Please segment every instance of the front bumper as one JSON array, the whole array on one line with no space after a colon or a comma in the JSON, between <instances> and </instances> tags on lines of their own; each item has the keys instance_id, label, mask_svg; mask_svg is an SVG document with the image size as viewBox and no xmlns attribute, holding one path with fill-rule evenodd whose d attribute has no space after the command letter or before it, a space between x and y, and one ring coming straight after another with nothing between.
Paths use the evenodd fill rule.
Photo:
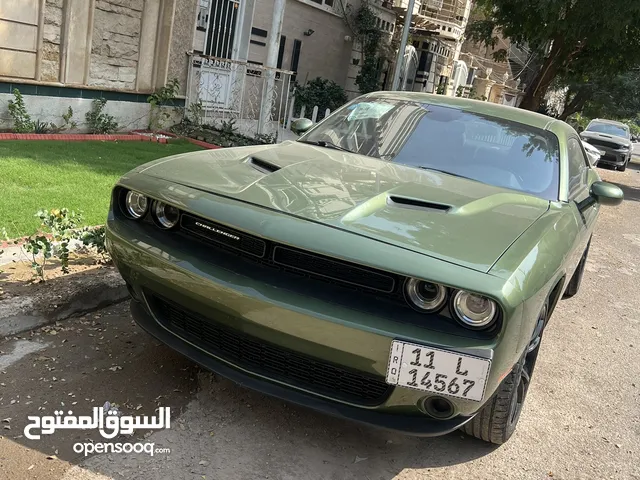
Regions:
<instances>
[{"instance_id":1,"label":"front bumper","mask_svg":"<svg viewBox=\"0 0 640 480\"><path fill-rule=\"evenodd\" d=\"M235 382L241 386L250 388L259 392L316 410L333 416L363 423L393 431L422 436L436 436L450 433L463 425L473 417L460 416L447 420L437 420L425 416L401 415L396 415L373 409L366 409L328 400L324 398L299 391L245 373L205 353L174 335L160 325L140 302L132 301L131 306L132 315L138 324L146 331L162 342L205 368L223 376Z\"/></svg>"},{"instance_id":2,"label":"front bumper","mask_svg":"<svg viewBox=\"0 0 640 480\"><path fill-rule=\"evenodd\" d=\"M597 145L593 145L601 152L601 156L597 163L598 166L603 165L618 166L622 166L626 163L630 156L629 150L622 150L614 149Z\"/></svg>"},{"instance_id":3,"label":"front bumper","mask_svg":"<svg viewBox=\"0 0 640 480\"><path fill-rule=\"evenodd\" d=\"M231 266L208 247L185 249L178 239L172 239L170 235L160 241L135 222L121 221L110 215L107 225L107 245L117 267L139 302L133 304L132 311L135 319L144 329L171 347L205 367L250 388L333 415L415 435L435 436L451 432L471 419L491 396L518 356L512 346L500 341L500 337L489 340L470 339L391 320L387 311L377 315L291 290L278 281L277 272L269 271L266 278L257 271L244 270L240 264ZM328 394L302 388L294 382L283 382L240 364L235 364L214 351L195 344L165 327L154 308L149 292L159 295L198 314L260 341L341 366L384 380L392 340L399 339L493 359L483 402L448 397L454 407L454 416L445 420L433 418L426 414L424 402L432 393L394 387L375 405L351 402Z\"/></svg>"}]
</instances>

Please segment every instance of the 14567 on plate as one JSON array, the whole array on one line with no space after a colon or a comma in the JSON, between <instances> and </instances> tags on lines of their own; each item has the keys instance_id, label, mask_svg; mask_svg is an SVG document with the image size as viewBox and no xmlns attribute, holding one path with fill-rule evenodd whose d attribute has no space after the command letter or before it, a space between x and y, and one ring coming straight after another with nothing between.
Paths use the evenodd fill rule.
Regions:
<instances>
[{"instance_id":1,"label":"14567 on plate","mask_svg":"<svg viewBox=\"0 0 640 480\"><path fill-rule=\"evenodd\" d=\"M386 379L387 383L395 385L477 401L482 401L487 377L490 369L491 361L487 359L399 341L393 341L391 350Z\"/></svg>"}]
</instances>

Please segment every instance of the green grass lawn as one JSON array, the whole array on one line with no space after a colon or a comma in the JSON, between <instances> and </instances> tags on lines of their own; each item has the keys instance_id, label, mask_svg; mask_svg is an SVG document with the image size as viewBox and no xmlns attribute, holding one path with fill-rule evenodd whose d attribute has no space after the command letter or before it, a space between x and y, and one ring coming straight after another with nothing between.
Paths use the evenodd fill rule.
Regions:
<instances>
[{"instance_id":1,"label":"green grass lawn","mask_svg":"<svg viewBox=\"0 0 640 480\"><path fill-rule=\"evenodd\" d=\"M39 226L39 220L33 216L40 209L66 208L83 212L85 225L104 224L109 204L110 192L117 179L132 168L152 160L175 154L199 150L198 146L185 142L162 144L147 142L73 142L51 141L0 141L0 232L4 226L9 238L33 234Z\"/></svg>"}]
</instances>

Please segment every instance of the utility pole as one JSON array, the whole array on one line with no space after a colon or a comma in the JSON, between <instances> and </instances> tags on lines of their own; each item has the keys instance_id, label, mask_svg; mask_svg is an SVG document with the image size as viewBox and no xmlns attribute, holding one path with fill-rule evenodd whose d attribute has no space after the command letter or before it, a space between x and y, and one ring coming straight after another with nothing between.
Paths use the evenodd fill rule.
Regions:
<instances>
[{"instance_id":1,"label":"utility pole","mask_svg":"<svg viewBox=\"0 0 640 480\"><path fill-rule=\"evenodd\" d=\"M399 86L400 73L404 66L404 59L407 41L409 33L415 0L409 0L406 14L405 15L405 21L399 49L392 83L392 90L398 90Z\"/></svg>"},{"instance_id":2,"label":"utility pole","mask_svg":"<svg viewBox=\"0 0 640 480\"><path fill-rule=\"evenodd\" d=\"M282 27L285 9L286 0L275 0L274 5L271 30L269 34L265 67L266 80L263 84L262 99L258 129L258 134L263 134L265 125L269 121L272 99L274 94L275 76L275 71L277 64Z\"/></svg>"}]
</instances>

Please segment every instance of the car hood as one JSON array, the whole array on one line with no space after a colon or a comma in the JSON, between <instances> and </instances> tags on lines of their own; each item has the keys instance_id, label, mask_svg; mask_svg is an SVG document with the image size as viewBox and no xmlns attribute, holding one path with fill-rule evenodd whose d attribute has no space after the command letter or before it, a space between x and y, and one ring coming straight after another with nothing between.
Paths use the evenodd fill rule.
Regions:
<instances>
[{"instance_id":1,"label":"car hood","mask_svg":"<svg viewBox=\"0 0 640 480\"><path fill-rule=\"evenodd\" d=\"M139 168L137 172L208 192L317 222L486 273L509 246L534 222L549 209L549 202L540 198L466 179L401 165L365 156L293 142L285 142L278 145L212 150L186 154L159 160Z\"/></svg>"},{"instance_id":2,"label":"car hood","mask_svg":"<svg viewBox=\"0 0 640 480\"><path fill-rule=\"evenodd\" d=\"M617 144L625 146L631 146L632 144L631 140L623 137L585 130L580 134L583 139L589 141L587 140L593 139L602 140L613 144Z\"/></svg>"}]
</instances>

